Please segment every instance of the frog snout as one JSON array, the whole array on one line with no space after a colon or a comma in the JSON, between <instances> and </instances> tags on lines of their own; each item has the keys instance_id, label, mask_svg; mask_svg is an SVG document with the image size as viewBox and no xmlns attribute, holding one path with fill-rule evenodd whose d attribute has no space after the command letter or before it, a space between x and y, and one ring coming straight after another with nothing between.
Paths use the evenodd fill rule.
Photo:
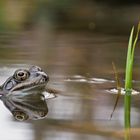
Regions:
<instances>
[{"instance_id":1,"label":"frog snout","mask_svg":"<svg viewBox=\"0 0 140 140\"><path fill-rule=\"evenodd\" d=\"M42 80L43 78L45 82L49 81L49 77L46 75L42 75Z\"/></svg>"},{"instance_id":2,"label":"frog snout","mask_svg":"<svg viewBox=\"0 0 140 140\"><path fill-rule=\"evenodd\" d=\"M42 81L47 82L49 80L49 76L44 72L39 72L41 71L37 72L37 74L38 74L42 77Z\"/></svg>"}]
</instances>

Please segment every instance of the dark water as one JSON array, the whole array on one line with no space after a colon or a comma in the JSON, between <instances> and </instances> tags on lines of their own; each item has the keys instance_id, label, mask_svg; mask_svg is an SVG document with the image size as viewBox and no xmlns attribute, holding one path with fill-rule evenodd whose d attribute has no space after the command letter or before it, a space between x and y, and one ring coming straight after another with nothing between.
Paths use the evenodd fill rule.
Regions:
<instances>
[{"instance_id":1,"label":"dark water","mask_svg":"<svg viewBox=\"0 0 140 140\"><path fill-rule=\"evenodd\" d=\"M112 66L112 61L115 63L121 80L122 88L124 84L124 75L127 46L128 36L121 36L98 34L83 32L68 32L64 31L50 32L43 31L43 29L37 29L37 30L20 34L16 33L6 34L0 42L0 65L1 63L0 72L0 83L2 84L8 77L12 75L15 69L22 67L29 67L29 65L38 65L44 69L48 74L50 79L48 86L61 91L57 96L58 97L47 101L49 112L46 119L34 121L20 122L15 121L10 113L1 102L0 105L0 138L3 140L76 140L94 140L92 139L101 140L119 140L123 139L123 94L121 97L112 119L110 121L110 118L117 95L115 94L111 94L108 90L115 88L116 84L114 80L114 74ZM132 133L135 140L139 138L140 114L140 101L139 94L132 96ZM138 46L136 50L134 69L133 84L135 90L140 91L140 76L139 72L140 70L139 55L140 49ZM10 36L8 39L5 37Z\"/></svg>"}]
</instances>

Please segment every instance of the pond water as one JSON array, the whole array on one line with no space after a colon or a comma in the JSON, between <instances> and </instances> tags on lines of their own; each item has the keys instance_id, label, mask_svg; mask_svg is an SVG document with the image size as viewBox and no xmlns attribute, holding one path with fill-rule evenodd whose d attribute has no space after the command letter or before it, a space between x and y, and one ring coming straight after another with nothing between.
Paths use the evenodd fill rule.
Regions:
<instances>
[{"instance_id":1,"label":"pond water","mask_svg":"<svg viewBox=\"0 0 140 140\"><path fill-rule=\"evenodd\" d=\"M15 121L10 113L0 101L0 139L5 140L83 140L87 139L90 140L123 140L123 95L121 95L118 105L110 121L110 116L113 110L113 109L117 95L109 91L117 87L116 86L112 64L113 61L116 65L121 82L121 86L124 87L124 75L128 36L121 36L101 34L97 34L85 32L71 32L69 31L45 32L41 29L34 30L36 31L25 32L21 34L16 33L1 35L2 40L0 43L0 85L18 68L27 67L31 65L38 65L46 71L50 78L50 80L47 86L60 91L56 98L47 101L49 112L46 118L41 120L20 122ZM136 140L139 139L140 113L140 94L136 94L132 96L132 135ZM136 91L140 92L140 70L139 55L140 49L138 46L136 50L133 79L133 86Z\"/></svg>"}]
</instances>

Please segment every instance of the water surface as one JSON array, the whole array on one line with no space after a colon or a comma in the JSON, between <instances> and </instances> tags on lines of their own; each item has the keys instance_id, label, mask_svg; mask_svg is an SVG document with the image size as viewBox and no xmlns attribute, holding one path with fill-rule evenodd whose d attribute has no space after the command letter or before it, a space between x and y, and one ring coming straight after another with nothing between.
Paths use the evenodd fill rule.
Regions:
<instances>
[{"instance_id":1,"label":"water surface","mask_svg":"<svg viewBox=\"0 0 140 140\"><path fill-rule=\"evenodd\" d=\"M66 140L64 139L73 140L86 140L84 139L93 140L93 139L100 140L119 140L123 139L123 95L121 95L118 105L111 120L110 118L117 95L109 92L112 89L116 88L116 85L112 65L112 61L116 64L122 87L124 86L124 75L128 36L122 36L99 34L84 32L73 32L59 31L49 34L43 33L41 29L30 32L25 32L21 34L17 34L14 39L13 37L9 43L3 44L1 41L0 71L0 83L2 84L17 68L28 67L31 65L38 65L43 68L43 70L47 72L50 78L50 80L47 86L54 88L60 91L56 98L47 101L49 112L47 118L35 121L19 122L15 121L10 113L1 102L0 105L0 131L0 138L7 140ZM138 128L140 125L139 121L140 117L140 101L139 94L137 94L132 96L132 124L133 130L132 130L135 140L137 139L140 130ZM140 49L139 46L136 50L134 69L133 86L136 91L140 91L140 76L139 72L140 70L139 55Z\"/></svg>"}]
</instances>

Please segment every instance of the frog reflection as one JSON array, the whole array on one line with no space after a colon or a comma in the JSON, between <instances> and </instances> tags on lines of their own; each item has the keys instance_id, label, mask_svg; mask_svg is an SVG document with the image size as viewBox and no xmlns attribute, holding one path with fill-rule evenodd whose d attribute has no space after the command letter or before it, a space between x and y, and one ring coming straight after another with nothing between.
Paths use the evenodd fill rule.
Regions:
<instances>
[{"instance_id":1,"label":"frog reflection","mask_svg":"<svg viewBox=\"0 0 140 140\"><path fill-rule=\"evenodd\" d=\"M23 121L29 119L40 119L45 118L48 112L48 109L46 101L47 99L55 97L56 96L52 93L47 92L46 85L49 79L48 75L44 72L42 71L40 67L36 66L33 66L29 69L20 69L16 70L13 76L9 77L6 81L1 87L1 92L0 90L1 97L0 99L2 100L4 104L10 111L13 115L16 120Z\"/></svg>"}]
</instances>

